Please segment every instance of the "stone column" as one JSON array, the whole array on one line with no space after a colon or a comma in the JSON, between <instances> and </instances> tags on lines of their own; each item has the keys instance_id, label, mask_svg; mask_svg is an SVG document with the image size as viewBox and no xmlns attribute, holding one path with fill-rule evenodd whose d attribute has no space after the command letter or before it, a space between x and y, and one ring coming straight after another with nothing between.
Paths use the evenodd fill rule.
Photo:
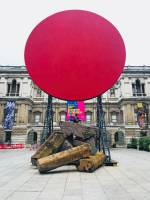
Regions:
<instances>
[{"instance_id":1,"label":"stone column","mask_svg":"<svg viewBox=\"0 0 150 200\"><path fill-rule=\"evenodd\" d=\"M93 107L93 121L95 124L97 120L96 111L96 106L94 102Z\"/></svg>"},{"instance_id":2,"label":"stone column","mask_svg":"<svg viewBox=\"0 0 150 200\"><path fill-rule=\"evenodd\" d=\"M125 107L124 111L125 117L125 124L131 125L134 124L134 110L132 105L131 104L127 104Z\"/></svg>"},{"instance_id":3,"label":"stone column","mask_svg":"<svg viewBox=\"0 0 150 200\"><path fill-rule=\"evenodd\" d=\"M2 104L0 104L0 124L1 124L4 117L4 105Z\"/></svg>"},{"instance_id":4,"label":"stone column","mask_svg":"<svg viewBox=\"0 0 150 200\"><path fill-rule=\"evenodd\" d=\"M58 124L59 120L58 107L56 104L56 121Z\"/></svg>"},{"instance_id":5,"label":"stone column","mask_svg":"<svg viewBox=\"0 0 150 200\"><path fill-rule=\"evenodd\" d=\"M22 124L27 124L28 122L28 105L23 104L19 104L21 105L18 105L18 113L17 120L17 124L24 123Z\"/></svg>"}]
</instances>

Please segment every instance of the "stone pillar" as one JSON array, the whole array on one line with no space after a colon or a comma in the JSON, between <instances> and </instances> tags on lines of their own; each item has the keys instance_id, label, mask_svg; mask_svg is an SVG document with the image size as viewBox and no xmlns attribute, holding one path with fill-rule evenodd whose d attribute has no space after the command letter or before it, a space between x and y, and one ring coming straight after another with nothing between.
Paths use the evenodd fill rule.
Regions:
<instances>
[{"instance_id":1,"label":"stone pillar","mask_svg":"<svg viewBox=\"0 0 150 200\"><path fill-rule=\"evenodd\" d=\"M150 78L147 78L149 79L145 81L145 90L146 96L150 96Z\"/></svg>"},{"instance_id":2,"label":"stone pillar","mask_svg":"<svg viewBox=\"0 0 150 200\"><path fill-rule=\"evenodd\" d=\"M4 105L2 104L0 104L0 124L1 124L4 117Z\"/></svg>"},{"instance_id":3,"label":"stone pillar","mask_svg":"<svg viewBox=\"0 0 150 200\"><path fill-rule=\"evenodd\" d=\"M125 107L124 111L125 117L125 124L131 125L134 124L134 110L132 105L131 104L127 104Z\"/></svg>"},{"instance_id":4,"label":"stone pillar","mask_svg":"<svg viewBox=\"0 0 150 200\"><path fill-rule=\"evenodd\" d=\"M17 114L16 121L16 125L19 125L19 121L20 109L20 104L18 104L17 107Z\"/></svg>"},{"instance_id":5,"label":"stone pillar","mask_svg":"<svg viewBox=\"0 0 150 200\"><path fill-rule=\"evenodd\" d=\"M17 124L21 124L19 123L23 124L21 123L26 124L28 123L28 105L23 104L19 104L21 105L18 105L18 111L17 120Z\"/></svg>"},{"instance_id":6,"label":"stone pillar","mask_svg":"<svg viewBox=\"0 0 150 200\"><path fill-rule=\"evenodd\" d=\"M7 90L7 81L3 76L0 81L0 97L6 96Z\"/></svg>"},{"instance_id":7,"label":"stone pillar","mask_svg":"<svg viewBox=\"0 0 150 200\"><path fill-rule=\"evenodd\" d=\"M28 114L29 106L27 105L25 105L24 110L25 108L24 113L24 123L27 124L28 124Z\"/></svg>"},{"instance_id":8,"label":"stone pillar","mask_svg":"<svg viewBox=\"0 0 150 200\"><path fill-rule=\"evenodd\" d=\"M58 124L59 120L59 115L58 110L58 106L56 104L56 121Z\"/></svg>"},{"instance_id":9,"label":"stone pillar","mask_svg":"<svg viewBox=\"0 0 150 200\"><path fill-rule=\"evenodd\" d=\"M24 97L28 97L26 96L30 97L31 95L31 80L27 80L29 79L26 77L25 77L22 82L21 87L21 94L20 95Z\"/></svg>"},{"instance_id":10,"label":"stone pillar","mask_svg":"<svg viewBox=\"0 0 150 200\"><path fill-rule=\"evenodd\" d=\"M95 102L93 105L93 121L96 125L97 120L96 107Z\"/></svg>"}]
</instances>

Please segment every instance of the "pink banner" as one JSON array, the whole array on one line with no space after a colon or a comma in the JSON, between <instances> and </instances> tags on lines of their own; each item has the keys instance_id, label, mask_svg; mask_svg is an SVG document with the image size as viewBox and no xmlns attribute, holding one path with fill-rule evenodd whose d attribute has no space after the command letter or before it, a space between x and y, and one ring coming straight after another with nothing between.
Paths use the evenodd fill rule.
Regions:
<instances>
[{"instance_id":1,"label":"pink banner","mask_svg":"<svg viewBox=\"0 0 150 200\"><path fill-rule=\"evenodd\" d=\"M0 149L19 149L22 148L20 149L24 148L24 144L0 144Z\"/></svg>"},{"instance_id":2,"label":"pink banner","mask_svg":"<svg viewBox=\"0 0 150 200\"><path fill-rule=\"evenodd\" d=\"M85 112L84 101L67 101L67 111L66 120L71 121L73 121L75 115L77 114L77 115L79 119L79 120L84 121L85 121Z\"/></svg>"},{"instance_id":3,"label":"pink banner","mask_svg":"<svg viewBox=\"0 0 150 200\"><path fill-rule=\"evenodd\" d=\"M78 116L81 121L85 121L85 112L84 101L80 101L79 103L78 101Z\"/></svg>"}]
</instances>

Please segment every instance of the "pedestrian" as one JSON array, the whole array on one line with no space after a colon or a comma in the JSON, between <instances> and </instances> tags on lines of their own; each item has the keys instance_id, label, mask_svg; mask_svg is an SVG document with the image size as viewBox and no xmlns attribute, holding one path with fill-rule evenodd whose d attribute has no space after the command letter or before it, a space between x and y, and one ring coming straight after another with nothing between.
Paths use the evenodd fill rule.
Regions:
<instances>
[{"instance_id":1,"label":"pedestrian","mask_svg":"<svg viewBox=\"0 0 150 200\"><path fill-rule=\"evenodd\" d=\"M77 113L76 113L73 120L74 123L79 123L81 121L78 116Z\"/></svg>"}]
</instances>

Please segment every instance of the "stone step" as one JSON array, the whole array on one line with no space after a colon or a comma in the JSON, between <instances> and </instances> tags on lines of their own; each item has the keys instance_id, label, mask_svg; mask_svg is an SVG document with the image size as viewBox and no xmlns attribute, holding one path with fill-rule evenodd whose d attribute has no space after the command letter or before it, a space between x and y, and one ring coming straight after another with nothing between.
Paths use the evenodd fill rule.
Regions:
<instances>
[{"instance_id":1,"label":"stone step","mask_svg":"<svg viewBox=\"0 0 150 200\"><path fill-rule=\"evenodd\" d=\"M19 135L12 135L11 140L12 144L25 144L27 140L27 135L21 134Z\"/></svg>"}]
</instances>

